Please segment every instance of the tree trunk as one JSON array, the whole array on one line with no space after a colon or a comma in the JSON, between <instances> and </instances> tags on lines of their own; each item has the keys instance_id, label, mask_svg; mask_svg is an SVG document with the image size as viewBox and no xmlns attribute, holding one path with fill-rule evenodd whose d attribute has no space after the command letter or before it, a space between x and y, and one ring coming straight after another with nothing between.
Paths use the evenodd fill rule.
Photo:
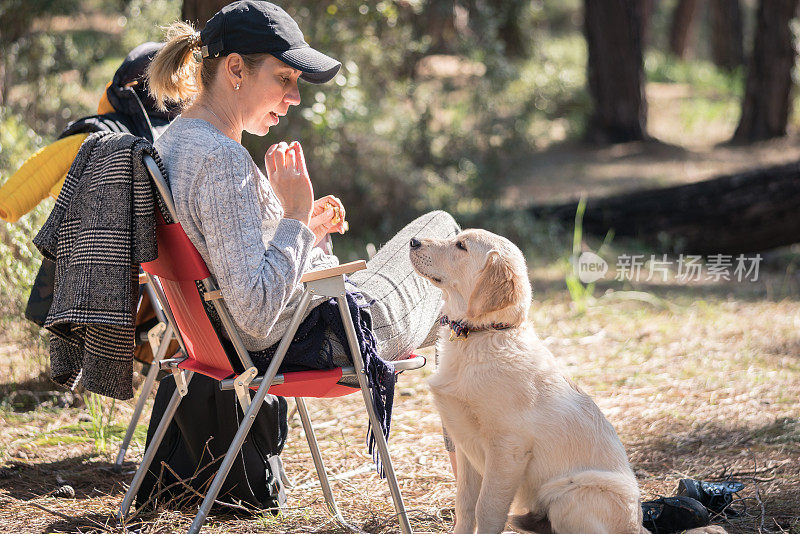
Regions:
<instances>
[{"instance_id":1,"label":"tree trunk","mask_svg":"<svg viewBox=\"0 0 800 534\"><path fill-rule=\"evenodd\" d=\"M588 85L594 104L594 110L589 122L587 137L590 141L602 143L615 143L646 139L646 99L644 93L643 66L641 33L642 27L643 3L639 0L585 0L584 29L588 47Z\"/></svg>"},{"instance_id":2,"label":"tree trunk","mask_svg":"<svg viewBox=\"0 0 800 534\"><path fill-rule=\"evenodd\" d=\"M642 0L643 6L641 24L641 40L643 49L646 49L650 42L650 23L655 7L656 0Z\"/></svg>"},{"instance_id":3,"label":"tree trunk","mask_svg":"<svg viewBox=\"0 0 800 534\"><path fill-rule=\"evenodd\" d=\"M521 19L522 11L526 4L526 1L515 0L511 1L507 0L494 0L489 4L493 7L493 15L499 18L499 24L497 30L497 37L504 45L504 51L507 56L518 58L524 56L527 48L527 44L526 35L521 26Z\"/></svg>"},{"instance_id":4,"label":"tree trunk","mask_svg":"<svg viewBox=\"0 0 800 534\"><path fill-rule=\"evenodd\" d=\"M715 64L723 69L732 70L738 67L744 63L743 37L743 21L740 0L710 0L709 9L711 32L711 44L712 58Z\"/></svg>"},{"instance_id":5,"label":"tree trunk","mask_svg":"<svg viewBox=\"0 0 800 534\"><path fill-rule=\"evenodd\" d=\"M431 0L425 5L421 17L422 23L419 28L419 35L426 35L432 40L428 50L428 54L451 54L456 52L458 33L456 27L455 14L456 4L455 0Z\"/></svg>"},{"instance_id":6,"label":"tree trunk","mask_svg":"<svg viewBox=\"0 0 800 534\"><path fill-rule=\"evenodd\" d=\"M228 4L232 0L184 0L181 13L181 20L192 22L197 30L202 29L210 18L223 7Z\"/></svg>"},{"instance_id":7,"label":"tree trunk","mask_svg":"<svg viewBox=\"0 0 800 534\"><path fill-rule=\"evenodd\" d=\"M790 95L792 86L791 74L796 54L790 22L797 12L798 0L760 0L757 13L757 25L752 54L748 63L747 78L740 121L732 139L732 143L747 143L777 137L784 136L791 107Z\"/></svg>"},{"instance_id":8,"label":"tree trunk","mask_svg":"<svg viewBox=\"0 0 800 534\"><path fill-rule=\"evenodd\" d=\"M3 106L5 102L5 97L4 99L5 91L6 71L4 58L0 60L0 106Z\"/></svg>"},{"instance_id":9,"label":"tree trunk","mask_svg":"<svg viewBox=\"0 0 800 534\"><path fill-rule=\"evenodd\" d=\"M599 199L589 199L583 221L583 232L603 236L612 228L618 236L635 237L663 247L666 241L676 252L699 254L742 254L758 252L800 242L800 162L728 175L702 182L660 189L640 191ZM535 217L562 221L565 225L573 224L577 202L550 206L534 206L528 209Z\"/></svg>"},{"instance_id":10,"label":"tree trunk","mask_svg":"<svg viewBox=\"0 0 800 534\"><path fill-rule=\"evenodd\" d=\"M693 23L698 5L698 0L680 0L674 10L670 30L670 51L676 56L682 59L686 57L689 46L689 40Z\"/></svg>"}]
</instances>

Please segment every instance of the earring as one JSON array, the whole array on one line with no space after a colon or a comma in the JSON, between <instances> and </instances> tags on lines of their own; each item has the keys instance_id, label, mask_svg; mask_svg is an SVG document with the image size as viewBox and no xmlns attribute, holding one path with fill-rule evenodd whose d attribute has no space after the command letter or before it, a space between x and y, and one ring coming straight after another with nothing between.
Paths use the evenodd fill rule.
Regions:
<instances>
[{"instance_id":1,"label":"earring","mask_svg":"<svg viewBox=\"0 0 800 534\"><path fill-rule=\"evenodd\" d=\"M234 86L234 90L238 91L240 87L240 84L238 83Z\"/></svg>"}]
</instances>

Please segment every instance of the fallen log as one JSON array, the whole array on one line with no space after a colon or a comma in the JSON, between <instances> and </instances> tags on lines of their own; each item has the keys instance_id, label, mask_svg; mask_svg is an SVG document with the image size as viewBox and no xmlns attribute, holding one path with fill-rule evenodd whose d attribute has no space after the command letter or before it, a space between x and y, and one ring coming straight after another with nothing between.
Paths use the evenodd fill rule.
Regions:
<instances>
[{"instance_id":1,"label":"fallen log","mask_svg":"<svg viewBox=\"0 0 800 534\"><path fill-rule=\"evenodd\" d=\"M727 175L701 182L652 190L636 191L603 198L588 198L583 223L583 232L603 236L613 228L615 235L634 237L662 247L666 246L675 252L698 254L743 254L763 251L800 242L800 162ZM554 205L535 205L527 208L535 218L557 220L572 227L578 202Z\"/></svg>"}]
</instances>

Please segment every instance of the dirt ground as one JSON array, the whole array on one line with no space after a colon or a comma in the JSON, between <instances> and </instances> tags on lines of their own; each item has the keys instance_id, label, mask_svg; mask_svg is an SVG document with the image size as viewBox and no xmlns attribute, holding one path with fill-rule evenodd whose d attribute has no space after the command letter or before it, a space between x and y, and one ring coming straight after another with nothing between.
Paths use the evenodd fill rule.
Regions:
<instances>
[{"instance_id":1,"label":"dirt ground","mask_svg":"<svg viewBox=\"0 0 800 534\"><path fill-rule=\"evenodd\" d=\"M565 288L563 261L549 264L530 261L535 295L530 317L542 339L583 389L590 393L616 429L627 450L646 499L674 493L678 480L688 477L710 480L738 479L747 484L737 504L742 516L714 520L732 533L800 533L800 280L796 249L767 253L757 281L677 283L672 276L669 282L616 282L611 272L585 301L586 312L579 311ZM83 398L57 389L45 376L47 354L41 343L31 342L20 325L9 320L0 337L0 533L111 532L166 533L185 531L194 515L189 511L164 510L135 517L123 528L112 518L143 451L146 420L142 420L122 474L110 469L134 403L116 403L106 451L100 453ZM724 124L698 125L681 137L683 92L653 85L647 88L651 106L650 132L666 143L643 143L595 149L572 144L555 145L525 161L508 178L509 204L576 198L583 190L593 195L619 190L700 180L718 174L800 158L800 147L795 138L743 148L716 145L732 133L735 117ZM432 371L430 364L423 371L403 374L397 390L390 447L415 532L451 532L455 485L441 441L439 421L424 380ZM398 532L386 485L376 476L365 443L366 423L356 394L342 399L309 403L330 472L342 476L333 486L347 519L368 533ZM326 513L297 415L292 413L284 462L297 487L289 492L289 508L283 515L213 516L203 532L342 533ZM63 485L74 488L74 496L60 494Z\"/></svg>"},{"instance_id":2,"label":"dirt ground","mask_svg":"<svg viewBox=\"0 0 800 534\"><path fill-rule=\"evenodd\" d=\"M536 294L531 317L541 337L583 389L590 393L616 428L628 452L646 498L673 494L678 480L685 477L715 480L732 478L746 483L739 505L746 509L741 517L721 522L732 533L767 532L800 532L800 333L800 279L776 258L759 281L686 286L665 283L628 288L650 296L646 303L608 281L601 286L584 314L576 312L555 269L546 266L531 271ZM57 408L58 393L31 410L10 407L10 389L48 390L47 382L35 380L17 388L2 384L4 403L0 412L2 469L0 473L0 532L121 532L112 518L143 449L143 424L122 475L110 470L131 403L118 403L108 453L95 452L84 407ZM402 376L397 393L391 445L413 527L419 532L450 532L452 525L455 487L441 443L438 418L425 384L429 368ZM334 401L309 403L330 471L346 475L333 486L348 519L370 533L396 532L388 490L375 474L364 443L365 425L357 394ZM340 532L328 519L318 487L312 487L313 469L296 414L291 416L289 441L283 456L289 473L300 487L289 492L289 509L282 517L262 516L255 518L214 517L205 532ZM134 518L131 532L174 532L187 528L192 513L165 511ZM75 498L52 495L65 482L75 488Z\"/></svg>"}]
</instances>

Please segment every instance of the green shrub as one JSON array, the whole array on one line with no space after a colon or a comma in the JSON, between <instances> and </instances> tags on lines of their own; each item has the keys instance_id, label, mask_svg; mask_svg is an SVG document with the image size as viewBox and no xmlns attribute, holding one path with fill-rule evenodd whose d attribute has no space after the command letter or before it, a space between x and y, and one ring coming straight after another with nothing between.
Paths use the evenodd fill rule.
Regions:
<instances>
[{"instance_id":1,"label":"green shrub","mask_svg":"<svg viewBox=\"0 0 800 534\"><path fill-rule=\"evenodd\" d=\"M712 62L701 60L685 61L659 50L648 50L645 55L644 62L645 72L647 80L653 82L690 84L697 92L708 94L731 95L743 95L744 69L740 68L731 72L718 68Z\"/></svg>"},{"instance_id":2,"label":"green shrub","mask_svg":"<svg viewBox=\"0 0 800 534\"><path fill-rule=\"evenodd\" d=\"M419 213L434 209L446 209L459 219L470 219L476 214L493 208L513 159L549 142L555 119L563 139L579 134L589 102L584 90L586 49L579 32L536 37L532 55L513 60L504 56L502 46L483 35L466 36L456 45L462 56L452 59L485 71L484 75L420 76L415 63L427 53L431 42L413 26L412 19L425 5L386 1L374 5L356 1L342 1L331 4L305 1L295 5L293 11L311 44L344 61L343 69L332 84L321 86L301 85L302 106L264 139L247 139L247 145L259 160L268 145L283 139L298 139L303 143L317 194L335 193L344 200L354 237L381 242ZM496 35L497 20L487 25L488 35Z\"/></svg>"},{"instance_id":3,"label":"green shrub","mask_svg":"<svg viewBox=\"0 0 800 534\"><path fill-rule=\"evenodd\" d=\"M32 238L47 216L54 203L49 200L42 203L30 213L13 224L0 221L0 309L4 318L21 315L42 257L32 243ZM29 155L33 153L44 143L43 139L24 123L23 119L17 115L4 113L0 118L0 183L5 182L12 169L16 170Z\"/></svg>"}]
</instances>

